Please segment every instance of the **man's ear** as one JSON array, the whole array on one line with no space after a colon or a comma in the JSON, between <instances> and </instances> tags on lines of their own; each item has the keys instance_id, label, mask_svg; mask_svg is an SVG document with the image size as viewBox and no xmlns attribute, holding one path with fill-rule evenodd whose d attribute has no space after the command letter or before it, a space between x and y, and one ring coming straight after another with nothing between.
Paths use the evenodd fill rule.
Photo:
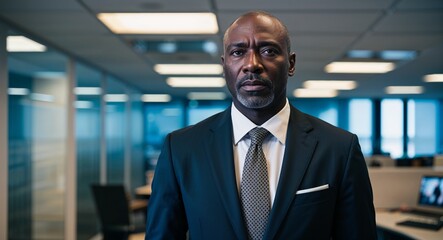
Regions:
<instances>
[{"instance_id":1,"label":"man's ear","mask_svg":"<svg viewBox=\"0 0 443 240\"><path fill-rule=\"evenodd\" d=\"M296 56L295 52L291 52L293 53L290 53L289 58L289 67L288 74L289 76L293 76L295 73Z\"/></svg>"},{"instance_id":2,"label":"man's ear","mask_svg":"<svg viewBox=\"0 0 443 240\"><path fill-rule=\"evenodd\" d=\"M221 57L221 62L223 69L224 69L225 59L223 54ZM223 74L223 77L225 77L225 73L223 70L222 76Z\"/></svg>"}]
</instances>

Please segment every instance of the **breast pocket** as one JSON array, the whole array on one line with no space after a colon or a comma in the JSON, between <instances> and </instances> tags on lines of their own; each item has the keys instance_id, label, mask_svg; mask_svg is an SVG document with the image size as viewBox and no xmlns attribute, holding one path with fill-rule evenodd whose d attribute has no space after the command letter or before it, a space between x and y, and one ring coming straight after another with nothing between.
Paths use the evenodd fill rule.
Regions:
<instances>
[{"instance_id":1,"label":"breast pocket","mask_svg":"<svg viewBox=\"0 0 443 240\"><path fill-rule=\"evenodd\" d=\"M310 188L302 189L298 191L297 192L295 198L294 206L305 206L319 204L324 202L328 202L332 201L333 191L334 190L328 186L330 185L321 185L321 186Z\"/></svg>"}]
</instances>

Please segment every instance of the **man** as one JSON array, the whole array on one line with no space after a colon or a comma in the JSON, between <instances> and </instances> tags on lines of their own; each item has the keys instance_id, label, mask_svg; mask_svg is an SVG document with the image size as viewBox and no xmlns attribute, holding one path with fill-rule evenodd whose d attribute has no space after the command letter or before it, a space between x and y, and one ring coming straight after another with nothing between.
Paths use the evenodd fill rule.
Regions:
<instances>
[{"instance_id":1,"label":"man","mask_svg":"<svg viewBox=\"0 0 443 240\"><path fill-rule=\"evenodd\" d=\"M313 117L302 113L289 104L286 95L287 78L295 73L295 53L290 53L290 41L286 27L276 18L264 12L250 12L238 18L227 30L224 37L224 52L222 59L226 81L233 98L233 106L197 124L172 133L167 136L156 169L148 211L146 239L185 239L187 234L190 239L284 239L376 239L375 221L371 187L365 163L356 136ZM255 129L265 129L263 143L254 143ZM252 159L260 159L264 162L264 173L256 172Z\"/></svg>"}]
</instances>

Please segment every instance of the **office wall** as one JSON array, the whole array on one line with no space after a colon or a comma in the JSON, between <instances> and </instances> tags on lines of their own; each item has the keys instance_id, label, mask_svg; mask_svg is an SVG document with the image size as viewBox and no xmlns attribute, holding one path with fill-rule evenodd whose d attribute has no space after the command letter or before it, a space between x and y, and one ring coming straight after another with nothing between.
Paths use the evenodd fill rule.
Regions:
<instances>
[{"instance_id":1,"label":"office wall","mask_svg":"<svg viewBox=\"0 0 443 240\"><path fill-rule=\"evenodd\" d=\"M7 127L7 142L0 142L9 155L1 161L7 162L8 189L4 197L8 199L7 211L1 213L8 221L1 226L8 239L89 239L100 231L90 187L94 183L106 183L123 184L128 187L128 193L133 193L134 188L145 184L145 162L143 154L143 111L139 92L118 79L110 75L73 58L43 42L39 42L47 48L41 52L7 52L6 58L8 69L0 69L1 76L8 76L8 80L2 79L2 84L6 85L4 96L7 96ZM78 87L95 88L99 90L99 94L84 94L76 91ZM21 32L8 28L6 35L24 36L33 39ZM128 97L121 101L113 101L109 94L121 94ZM47 59L46 64L40 62L41 57Z\"/></svg>"}]
</instances>

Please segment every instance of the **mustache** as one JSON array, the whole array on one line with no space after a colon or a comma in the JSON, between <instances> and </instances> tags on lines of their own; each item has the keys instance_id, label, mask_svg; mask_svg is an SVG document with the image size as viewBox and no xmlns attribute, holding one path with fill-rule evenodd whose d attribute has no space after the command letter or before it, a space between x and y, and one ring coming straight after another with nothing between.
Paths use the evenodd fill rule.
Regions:
<instances>
[{"instance_id":1,"label":"mustache","mask_svg":"<svg viewBox=\"0 0 443 240\"><path fill-rule=\"evenodd\" d=\"M237 88L239 88L244 85L245 85L245 82L250 81L252 80L255 84L256 83L267 86L267 87L272 88L272 81L259 75L260 74L252 73L247 75L246 75L239 80L236 85L237 85Z\"/></svg>"}]
</instances>

